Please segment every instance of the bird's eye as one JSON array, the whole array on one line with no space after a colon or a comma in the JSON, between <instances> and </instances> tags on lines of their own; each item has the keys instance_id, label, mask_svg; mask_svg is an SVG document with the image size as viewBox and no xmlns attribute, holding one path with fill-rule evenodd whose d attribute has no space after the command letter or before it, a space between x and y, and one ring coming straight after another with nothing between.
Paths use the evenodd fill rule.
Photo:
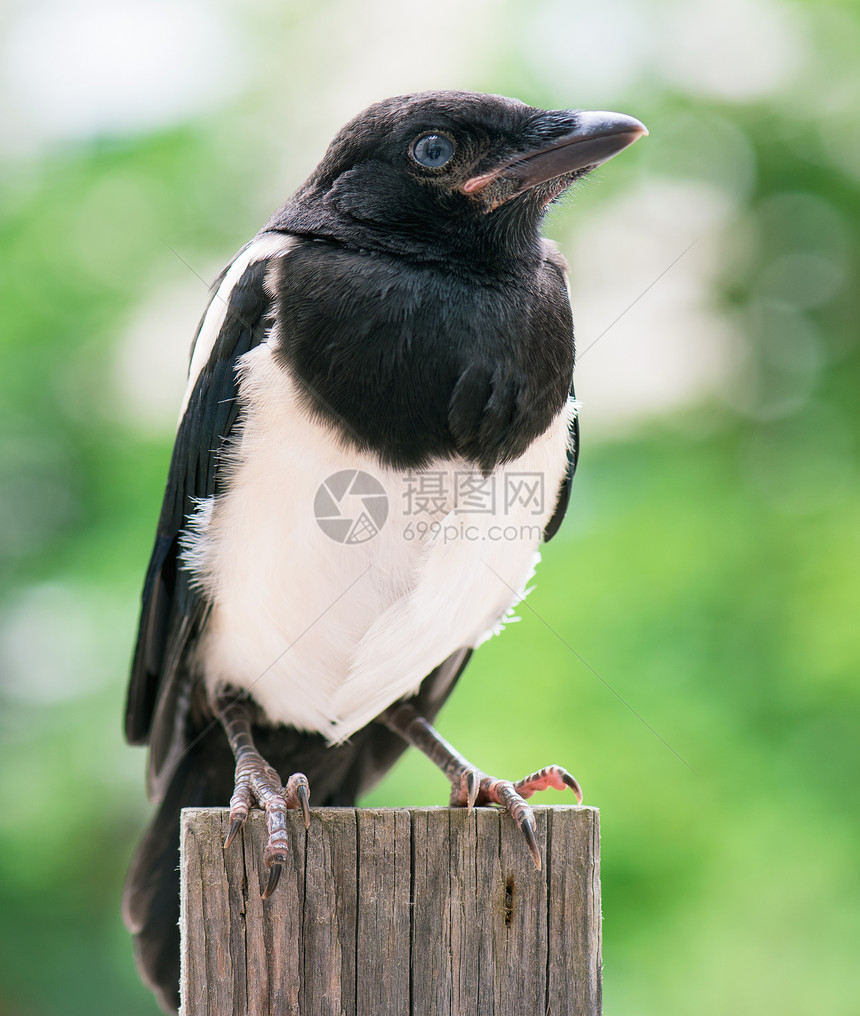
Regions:
<instances>
[{"instance_id":1,"label":"bird's eye","mask_svg":"<svg viewBox=\"0 0 860 1016\"><path fill-rule=\"evenodd\" d=\"M454 155L455 147L453 142L445 135L430 133L420 137L413 143L411 151L413 159L423 167L435 169L440 168L447 164Z\"/></svg>"}]
</instances>

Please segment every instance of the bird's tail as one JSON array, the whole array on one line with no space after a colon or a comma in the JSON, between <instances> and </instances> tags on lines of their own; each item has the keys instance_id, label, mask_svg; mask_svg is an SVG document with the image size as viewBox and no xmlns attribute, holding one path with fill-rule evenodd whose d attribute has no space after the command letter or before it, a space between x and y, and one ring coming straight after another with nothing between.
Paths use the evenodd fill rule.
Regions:
<instances>
[{"instance_id":1,"label":"bird's tail","mask_svg":"<svg viewBox=\"0 0 860 1016\"><path fill-rule=\"evenodd\" d=\"M179 857L180 813L182 808L226 805L232 791L233 761L223 732L217 725L188 748L176 764L161 802L135 853L126 879L123 897L123 915L126 926L133 935L136 961L142 979L154 992L161 1007L168 1013L176 1013L179 1006L180 950L179 927Z\"/></svg>"}]
</instances>

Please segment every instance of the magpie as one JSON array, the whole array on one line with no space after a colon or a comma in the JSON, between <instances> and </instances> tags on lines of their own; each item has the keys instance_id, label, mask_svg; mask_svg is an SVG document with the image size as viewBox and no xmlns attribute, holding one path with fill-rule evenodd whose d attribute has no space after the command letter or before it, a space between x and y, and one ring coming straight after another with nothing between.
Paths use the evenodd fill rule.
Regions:
<instances>
[{"instance_id":1,"label":"magpie","mask_svg":"<svg viewBox=\"0 0 860 1016\"><path fill-rule=\"evenodd\" d=\"M539 109L505 97L458 91L434 91L394 97L372 105L340 130L312 175L219 274L198 331L146 583L124 717L128 742L149 745L148 793L158 807L130 866L123 901L140 971L166 1012L177 1009L179 974L177 850L180 808L230 804L229 847L252 807L264 808L270 833L264 856L270 895L288 858L285 810L299 807L308 823L310 795L321 805L349 805L382 776L409 744L427 754L448 775L454 806L498 805L511 812L538 867L540 856L528 796L542 788L581 790L567 770L551 765L515 783L490 777L457 753L430 725L479 643L502 626L534 573L540 543L556 534L566 511L580 443L573 392L574 340L564 259L539 230L546 210L574 182L648 132L638 120L618 113Z\"/></svg>"}]
</instances>

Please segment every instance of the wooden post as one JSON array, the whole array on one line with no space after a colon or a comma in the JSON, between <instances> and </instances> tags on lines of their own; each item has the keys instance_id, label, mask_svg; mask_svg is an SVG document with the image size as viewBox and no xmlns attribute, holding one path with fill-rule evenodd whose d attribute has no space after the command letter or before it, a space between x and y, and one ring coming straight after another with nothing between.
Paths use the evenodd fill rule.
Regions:
<instances>
[{"instance_id":1,"label":"wooden post","mask_svg":"<svg viewBox=\"0 0 860 1016\"><path fill-rule=\"evenodd\" d=\"M224 852L229 813L221 809L188 809L183 812L181 847L182 1016L520 1016L599 1016L601 1009L601 934L598 811L587 807L536 807L535 812L544 870L536 871L521 836L507 813L482 807L469 816L464 810L439 808L389 809L314 808L307 834L297 812L290 812L292 857L272 898L263 903L265 823L262 813L253 811L243 834Z\"/></svg>"}]
</instances>

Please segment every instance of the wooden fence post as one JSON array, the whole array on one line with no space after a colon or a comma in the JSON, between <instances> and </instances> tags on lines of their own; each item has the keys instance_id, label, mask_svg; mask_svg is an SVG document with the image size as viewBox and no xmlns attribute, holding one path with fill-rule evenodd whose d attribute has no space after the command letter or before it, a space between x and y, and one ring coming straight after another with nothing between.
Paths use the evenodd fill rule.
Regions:
<instances>
[{"instance_id":1,"label":"wooden fence post","mask_svg":"<svg viewBox=\"0 0 860 1016\"><path fill-rule=\"evenodd\" d=\"M440 808L386 809L314 808L307 834L297 813L290 812L292 857L276 892L265 903L259 896L267 877L262 862L266 826L261 812L252 812L245 830L225 852L221 847L229 824L226 809L188 809L183 812L181 846L182 1016L549 1016L599 1016L601 1009L601 936L598 811L592 807L537 807L535 811L544 864L537 872L510 817L495 809L465 810Z\"/></svg>"}]
</instances>

